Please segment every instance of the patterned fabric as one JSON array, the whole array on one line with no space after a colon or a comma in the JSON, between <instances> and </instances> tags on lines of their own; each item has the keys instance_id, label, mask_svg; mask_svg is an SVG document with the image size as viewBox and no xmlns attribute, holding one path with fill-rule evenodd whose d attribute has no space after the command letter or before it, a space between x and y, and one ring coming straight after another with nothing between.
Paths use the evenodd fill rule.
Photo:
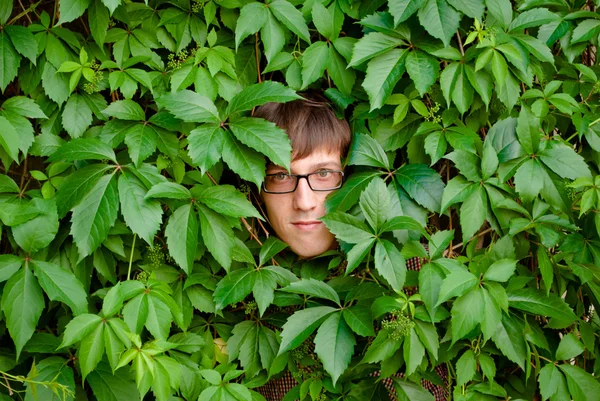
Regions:
<instances>
[{"instance_id":1,"label":"patterned fabric","mask_svg":"<svg viewBox=\"0 0 600 401\"><path fill-rule=\"evenodd\" d=\"M299 383L292 377L290 372L286 371L282 377L272 379L264 385L253 390L260 393L268 401L281 401L288 392ZM444 401L448 400L448 392L446 386L439 386L427 380L422 380L421 383L424 388L434 395L436 401ZM393 384L393 378L384 378L382 383L388 391L391 401L396 401L396 393ZM420 258L415 257L407 260L406 265L407 269L416 271L420 270L422 262ZM440 365L434 369L446 384L447 383L448 373L445 365ZM409 288L404 291L409 295L415 292L415 288ZM403 373L398 372L394 377L404 377ZM377 371L372 376L379 376L381 372Z\"/></svg>"}]
</instances>

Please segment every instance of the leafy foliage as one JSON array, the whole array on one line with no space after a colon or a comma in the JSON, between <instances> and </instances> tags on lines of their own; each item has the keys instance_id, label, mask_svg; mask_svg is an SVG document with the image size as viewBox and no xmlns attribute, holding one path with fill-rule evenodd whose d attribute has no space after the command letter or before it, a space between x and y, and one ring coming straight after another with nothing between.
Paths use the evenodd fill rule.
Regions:
<instances>
[{"instance_id":1,"label":"leafy foliage","mask_svg":"<svg viewBox=\"0 0 600 401\"><path fill-rule=\"evenodd\" d=\"M173 0L53 0L44 2L1 0L0 5L0 337L0 370L4 377L0 399L87 400L262 400L257 387L288 371L299 383L285 399L322 400L389 399L381 379L391 376L398 400L432 400L421 379L444 386L452 400L592 400L600 392L599 335L600 281L600 70L597 54L600 31L599 2L476 0L301 1ZM305 89L323 89L338 115L348 118L354 135L347 163L353 170L342 188L328 197L323 221L340 242L340 249L311 260L296 260L283 242L266 233L256 198L268 160L290 169L292 144L282 129L253 115L253 109L267 102L292 102ZM411 270L411 258L421 258L421 271ZM448 372L445 383L435 371L440 366Z\"/></svg>"}]
</instances>

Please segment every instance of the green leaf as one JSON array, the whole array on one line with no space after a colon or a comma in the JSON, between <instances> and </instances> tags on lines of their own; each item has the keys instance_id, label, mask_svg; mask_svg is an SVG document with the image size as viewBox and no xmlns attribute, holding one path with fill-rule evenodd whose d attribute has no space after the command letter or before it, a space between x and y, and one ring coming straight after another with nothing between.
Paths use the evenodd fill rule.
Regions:
<instances>
[{"instance_id":1,"label":"green leaf","mask_svg":"<svg viewBox=\"0 0 600 401\"><path fill-rule=\"evenodd\" d=\"M140 396L134 380L129 379L128 369L124 368L118 370L113 374L109 365L102 362L98 364L95 370L89 373L87 380L96 398L100 401L140 401Z\"/></svg>"},{"instance_id":2,"label":"green leaf","mask_svg":"<svg viewBox=\"0 0 600 401\"><path fill-rule=\"evenodd\" d=\"M398 379L397 377L393 377L394 388L398 397L398 401L434 401L435 397L427 390L417 384L404 380Z\"/></svg>"},{"instance_id":3,"label":"green leaf","mask_svg":"<svg viewBox=\"0 0 600 401\"><path fill-rule=\"evenodd\" d=\"M194 258L196 254L196 250L198 242L198 238L199 228L196 214L191 204L185 204L175 210L169 219L165 231L169 253L181 268L189 275L192 271Z\"/></svg>"},{"instance_id":4,"label":"green leaf","mask_svg":"<svg viewBox=\"0 0 600 401\"><path fill-rule=\"evenodd\" d=\"M62 116L62 122L63 126L69 135L73 138L79 138L85 132L92 122L92 111L83 97L77 94L72 94L65 106Z\"/></svg>"},{"instance_id":5,"label":"green leaf","mask_svg":"<svg viewBox=\"0 0 600 401\"><path fill-rule=\"evenodd\" d=\"M92 36L99 47L102 47L104 43L109 26L110 20L109 10L102 4L101 0L93 0L88 10L88 18L90 30Z\"/></svg>"},{"instance_id":6,"label":"green leaf","mask_svg":"<svg viewBox=\"0 0 600 401\"><path fill-rule=\"evenodd\" d=\"M446 0L426 0L425 4L419 10L418 15L420 23L430 35L441 40L447 48L448 47L451 39L455 34L460 21L460 14L449 5Z\"/></svg>"},{"instance_id":7,"label":"green leaf","mask_svg":"<svg viewBox=\"0 0 600 401\"><path fill-rule=\"evenodd\" d=\"M330 315L319 328L315 337L315 352L323 364L324 368L331 377L334 385L349 365L356 343L355 338L347 324L341 317L342 313L335 313Z\"/></svg>"},{"instance_id":8,"label":"green leaf","mask_svg":"<svg viewBox=\"0 0 600 401\"><path fill-rule=\"evenodd\" d=\"M232 252L234 245L234 235L227 220L221 215L202 205L198 204L197 207L199 211L200 223L204 243L215 259L228 271L232 260Z\"/></svg>"},{"instance_id":9,"label":"green leaf","mask_svg":"<svg viewBox=\"0 0 600 401\"><path fill-rule=\"evenodd\" d=\"M458 298L454 301L451 312L452 316L452 339L453 343L463 338L481 322L484 314L484 299L482 289L478 287L476 287Z\"/></svg>"},{"instance_id":10,"label":"green leaf","mask_svg":"<svg viewBox=\"0 0 600 401\"><path fill-rule=\"evenodd\" d=\"M101 112L106 116L113 117L123 120L132 121L145 121L145 114L141 106L136 102L132 100L125 99L113 102L105 109Z\"/></svg>"},{"instance_id":11,"label":"green leaf","mask_svg":"<svg viewBox=\"0 0 600 401\"><path fill-rule=\"evenodd\" d=\"M508 0L485 0L485 3L488 9L488 13L499 23L502 28L506 29L510 24L512 20L512 3Z\"/></svg>"},{"instance_id":12,"label":"green leaf","mask_svg":"<svg viewBox=\"0 0 600 401\"><path fill-rule=\"evenodd\" d=\"M1 148L4 148L4 150L13 161L18 161L18 156L20 145L20 141L19 134L8 120L4 117L0 115L0 142Z\"/></svg>"},{"instance_id":13,"label":"green leaf","mask_svg":"<svg viewBox=\"0 0 600 401\"><path fill-rule=\"evenodd\" d=\"M391 0L388 2L389 6L389 10L390 14L394 17L394 26L396 26L407 19L423 6L425 0Z\"/></svg>"},{"instance_id":14,"label":"green leaf","mask_svg":"<svg viewBox=\"0 0 600 401\"><path fill-rule=\"evenodd\" d=\"M514 177L515 188L524 202L531 202L537 197L541 190L543 185L543 181L539 179L540 175L540 170L544 170L543 169L539 162L535 159L527 159L517 170Z\"/></svg>"},{"instance_id":15,"label":"green leaf","mask_svg":"<svg viewBox=\"0 0 600 401\"><path fill-rule=\"evenodd\" d=\"M312 278L302 279L292 283L286 287L282 288L281 291L305 295L329 300L341 306L340 300L338 295L334 289L322 281L316 280Z\"/></svg>"},{"instance_id":16,"label":"green leaf","mask_svg":"<svg viewBox=\"0 0 600 401\"><path fill-rule=\"evenodd\" d=\"M84 337L79 346L79 363L83 381L85 381L86 376L93 370L101 360L104 353L104 336L105 324L102 323L97 325L95 329L86 336Z\"/></svg>"},{"instance_id":17,"label":"green leaf","mask_svg":"<svg viewBox=\"0 0 600 401\"><path fill-rule=\"evenodd\" d=\"M11 255L5 254L7 255L0 255L0 282L3 282L9 279L20 269L24 259L15 255Z\"/></svg>"},{"instance_id":18,"label":"green leaf","mask_svg":"<svg viewBox=\"0 0 600 401\"><path fill-rule=\"evenodd\" d=\"M540 141L540 123L538 118L532 114L530 110L526 105L523 105L519 114L516 132L519 140L525 151L530 154L537 152Z\"/></svg>"},{"instance_id":19,"label":"green leaf","mask_svg":"<svg viewBox=\"0 0 600 401\"><path fill-rule=\"evenodd\" d=\"M261 154L234 139L228 132L224 137L224 144L222 157L229 167L243 179L253 182L260 188L264 178L265 170L265 159Z\"/></svg>"},{"instance_id":20,"label":"green leaf","mask_svg":"<svg viewBox=\"0 0 600 401\"><path fill-rule=\"evenodd\" d=\"M483 0L450 0L447 2L456 9L469 17L477 20L482 21L483 12L485 8Z\"/></svg>"},{"instance_id":21,"label":"green leaf","mask_svg":"<svg viewBox=\"0 0 600 401\"><path fill-rule=\"evenodd\" d=\"M56 200L59 216L61 218L70 210L79 203L94 186L101 177L112 167L101 164L92 164L82 168L71 174L58 191L56 195ZM76 141L89 141L88 139L72 140L60 148L68 147ZM84 147L89 150L89 145L86 143ZM74 149L73 154L77 153Z\"/></svg>"},{"instance_id":22,"label":"green leaf","mask_svg":"<svg viewBox=\"0 0 600 401\"><path fill-rule=\"evenodd\" d=\"M362 363L375 363L392 357L401 346L402 342L389 338L390 333L388 329L383 329L378 332L377 336L367 350L361 362Z\"/></svg>"},{"instance_id":23,"label":"green leaf","mask_svg":"<svg viewBox=\"0 0 600 401\"><path fill-rule=\"evenodd\" d=\"M525 367L525 362L528 354L524 336L523 337L524 328L522 324L511 315L503 314L501 324L498 325L492 337L492 339L500 351L511 361L517 363L524 371Z\"/></svg>"},{"instance_id":24,"label":"green leaf","mask_svg":"<svg viewBox=\"0 0 600 401\"><path fill-rule=\"evenodd\" d=\"M207 97L188 90L172 93L168 93L155 100L160 107L168 109L175 117L187 122L206 122L221 123L219 113L213 102Z\"/></svg>"},{"instance_id":25,"label":"green leaf","mask_svg":"<svg viewBox=\"0 0 600 401\"><path fill-rule=\"evenodd\" d=\"M237 139L244 144L266 155L272 162L289 170L291 159L291 145L289 139L284 130L278 127L274 123L258 118L238 118L230 123L230 128Z\"/></svg>"},{"instance_id":26,"label":"green leaf","mask_svg":"<svg viewBox=\"0 0 600 401\"><path fill-rule=\"evenodd\" d=\"M360 194L373 178L380 175L378 171L368 171L366 172L356 173L352 174L348 180L344 184L342 188L329 195L326 200L326 207L328 211L334 211L345 212L358 201Z\"/></svg>"},{"instance_id":27,"label":"green leaf","mask_svg":"<svg viewBox=\"0 0 600 401\"><path fill-rule=\"evenodd\" d=\"M396 292L400 292L404 284L406 277L406 264L404 259L394 244L387 240L383 239L378 239L376 244L374 257L375 267L377 271L390 285Z\"/></svg>"},{"instance_id":28,"label":"green leaf","mask_svg":"<svg viewBox=\"0 0 600 401\"><path fill-rule=\"evenodd\" d=\"M93 314L82 314L73 318L66 326L62 342L58 349L72 345L80 341L90 333L95 330L98 325L102 324L102 318Z\"/></svg>"},{"instance_id":29,"label":"green leaf","mask_svg":"<svg viewBox=\"0 0 600 401\"><path fill-rule=\"evenodd\" d=\"M540 371L538 378L540 390L543 401L553 396L558 390L559 385L559 381L565 381L565 379L556 366L552 363L547 363Z\"/></svg>"},{"instance_id":30,"label":"green leaf","mask_svg":"<svg viewBox=\"0 0 600 401\"><path fill-rule=\"evenodd\" d=\"M600 31L600 20L596 19L587 19L578 24L574 30L571 39L571 43L573 44L587 41L597 36Z\"/></svg>"},{"instance_id":31,"label":"green leaf","mask_svg":"<svg viewBox=\"0 0 600 401\"><path fill-rule=\"evenodd\" d=\"M259 257L259 265L263 265L270 259L274 256L278 254L283 250L289 246L280 240L273 236L270 236L263 244L260 250Z\"/></svg>"},{"instance_id":32,"label":"green leaf","mask_svg":"<svg viewBox=\"0 0 600 401\"><path fill-rule=\"evenodd\" d=\"M282 354L297 347L305 341L314 331L328 316L337 311L337 309L326 306L317 306L298 311L288 318L286 322L283 326L283 330L281 334L281 343L278 355Z\"/></svg>"},{"instance_id":33,"label":"green leaf","mask_svg":"<svg viewBox=\"0 0 600 401\"><path fill-rule=\"evenodd\" d=\"M260 316L262 316L268 307L273 303L274 295L274 291L277 286L278 276L274 273L265 269L259 269L255 275L255 281L252 292L259 310Z\"/></svg>"},{"instance_id":34,"label":"green leaf","mask_svg":"<svg viewBox=\"0 0 600 401\"><path fill-rule=\"evenodd\" d=\"M160 198L171 199L187 200L193 198L189 190L181 185L173 182L161 182L151 187L145 196L145 198L150 199Z\"/></svg>"},{"instance_id":35,"label":"green leaf","mask_svg":"<svg viewBox=\"0 0 600 401\"><path fill-rule=\"evenodd\" d=\"M228 216L237 217L254 217L263 219L253 205L249 202L247 198L234 187L230 185L219 185L215 186L202 188L198 193L197 200L203 203L215 211Z\"/></svg>"},{"instance_id":36,"label":"green leaf","mask_svg":"<svg viewBox=\"0 0 600 401\"><path fill-rule=\"evenodd\" d=\"M18 54L10 40L7 33L8 32L0 31L0 89L3 93L6 88L13 80L16 76L20 63L21 58Z\"/></svg>"},{"instance_id":37,"label":"green leaf","mask_svg":"<svg viewBox=\"0 0 600 401\"><path fill-rule=\"evenodd\" d=\"M31 202L40 213L32 219L20 224L13 226L13 235L14 239L19 246L28 253L33 253L48 246L56 236L59 229L59 224L56 205L54 200L46 200L39 198L34 198Z\"/></svg>"},{"instance_id":38,"label":"green leaf","mask_svg":"<svg viewBox=\"0 0 600 401\"><path fill-rule=\"evenodd\" d=\"M24 26L16 25L6 25L4 28L11 40L15 50L28 59L35 65L37 56L38 46L37 42L32 32Z\"/></svg>"},{"instance_id":39,"label":"green leaf","mask_svg":"<svg viewBox=\"0 0 600 401\"><path fill-rule=\"evenodd\" d=\"M286 37L285 32L282 26L276 19L271 12L267 13L268 17L264 25L261 30L261 38L263 42L265 55L268 61L270 62L276 58L276 56L280 54L285 44ZM264 81L267 82L274 82L272 81Z\"/></svg>"},{"instance_id":40,"label":"green leaf","mask_svg":"<svg viewBox=\"0 0 600 401\"><path fill-rule=\"evenodd\" d=\"M32 261L33 270L40 284L44 291L51 300L63 302L69 306L75 316L88 312L88 306L87 295L82 284L71 271L63 268L54 264L40 261Z\"/></svg>"},{"instance_id":41,"label":"green leaf","mask_svg":"<svg viewBox=\"0 0 600 401\"><path fill-rule=\"evenodd\" d=\"M50 401L74 401L73 393L76 387L72 367L68 366L67 360L61 357L55 356L51 356L32 363L31 369L27 377L35 377L35 382L48 383L52 383L46 386L34 384L30 382L26 383L27 389L25 395L24 400L29 401L35 401L39 400ZM59 389L58 385L62 385L64 389L71 392L71 395L64 393ZM12 399L7 396L8 400ZM20 399L23 399L22 394Z\"/></svg>"},{"instance_id":42,"label":"green leaf","mask_svg":"<svg viewBox=\"0 0 600 401\"><path fill-rule=\"evenodd\" d=\"M59 13L60 17L56 25L60 25L74 20L82 16L85 11L89 6L91 0L61 0L60 3Z\"/></svg>"},{"instance_id":43,"label":"green leaf","mask_svg":"<svg viewBox=\"0 0 600 401\"><path fill-rule=\"evenodd\" d=\"M382 228L388 216L391 205L391 199L387 187L382 179L377 178L370 182L366 189L362 193L360 199L360 207L366 219L375 232L383 231Z\"/></svg>"},{"instance_id":44,"label":"green leaf","mask_svg":"<svg viewBox=\"0 0 600 401\"><path fill-rule=\"evenodd\" d=\"M488 280L500 282L505 282L509 280L513 275L515 271L516 267L516 261L511 259L500 259L492 264L485 273L483 277L484 280Z\"/></svg>"},{"instance_id":45,"label":"green leaf","mask_svg":"<svg viewBox=\"0 0 600 401\"><path fill-rule=\"evenodd\" d=\"M159 202L145 198L148 191L142 182L133 175L123 172L118 180L118 187L121 210L126 223L131 229L136 234L150 245L154 244L154 236L159 229L162 222L162 210Z\"/></svg>"},{"instance_id":46,"label":"green leaf","mask_svg":"<svg viewBox=\"0 0 600 401\"><path fill-rule=\"evenodd\" d=\"M456 363L457 385L461 386L472 380L476 372L477 366L477 362L473 350L467 349L457 361Z\"/></svg>"},{"instance_id":47,"label":"green leaf","mask_svg":"<svg viewBox=\"0 0 600 401\"><path fill-rule=\"evenodd\" d=\"M102 176L94 185L80 202L72 209L71 226L71 233L79 251L80 260L89 255L106 239L109 230L114 224L117 217L118 205L117 184L113 174Z\"/></svg>"},{"instance_id":48,"label":"green leaf","mask_svg":"<svg viewBox=\"0 0 600 401\"><path fill-rule=\"evenodd\" d=\"M329 54L328 43L321 41L317 41L310 45L304 52L302 56L302 87L305 88L310 84L314 82L322 76L329 62Z\"/></svg>"},{"instance_id":49,"label":"green leaf","mask_svg":"<svg viewBox=\"0 0 600 401\"><path fill-rule=\"evenodd\" d=\"M355 132L349 154L350 154L348 162L351 165L362 165L390 169L389 160L385 152L379 143L372 137L368 135Z\"/></svg>"},{"instance_id":50,"label":"green leaf","mask_svg":"<svg viewBox=\"0 0 600 401\"><path fill-rule=\"evenodd\" d=\"M111 146L95 138L78 138L70 141L63 145L55 152L50 156L49 161L53 162L60 160L68 162L79 160L110 160L116 163L116 156ZM95 167L103 172L107 170L107 166L102 166L103 168ZM86 172L91 169L91 165L89 169Z\"/></svg>"},{"instance_id":51,"label":"green leaf","mask_svg":"<svg viewBox=\"0 0 600 401\"><path fill-rule=\"evenodd\" d=\"M574 180L580 177L591 177L591 173L587 164L581 155L577 154L573 149L564 145L554 145L556 146L549 147L539 153L539 159L553 171L561 177Z\"/></svg>"},{"instance_id":52,"label":"green leaf","mask_svg":"<svg viewBox=\"0 0 600 401\"><path fill-rule=\"evenodd\" d=\"M40 118L45 119L47 117L40 107L34 100L24 96L13 96L5 101L2 105L2 109L11 111L20 115L24 117L31 118Z\"/></svg>"},{"instance_id":53,"label":"green leaf","mask_svg":"<svg viewBox=\"0 0 600 401\"><path fill-rule=\"evenodd\" d=\"M104 4L109 10L111 14L111 16L120 4L121 4L122 0L101 0Z\"/></svg>"},{"instance_id":54,"label":"green leaf","mask_svg":"<svg viewBox=\"0 0 600 401\"><path fill-rule=\"evenodd\" d=\"M556 360L570 360L583 353L585 349L584 345L581 342L574 333L567 333L561 340L556 351Z\"/></svg>"},{"instance_id":55,"label":"green leaf","mask_svg":"<svg viewBox=\"0 0 600 401\"><path fill-rule=\"evenodd\" d=\"M356 217L351 215L339 212L334 212L328 214L320 219L320 220L324 222L328 229L338 238L345 242L352 243L354 244L368 240L374 237L365 223L360 220Z\"/></svg>"},{"instance_id":56,"label":"green leaf","mask_svg":"<svg viewBox=\"0 0 600 401\"><path fill-rule=\"evenodd\" d=\"M351 60L348 66L350 67L359 65L368 60L384 54L398 46L405 44L401 39L378 32L370 32L356 42L354 46Z\"/></svg>"},{"instance_id":57,"label":"green leaf","mask_svg":"<svg viewBox=\"0 0 600 401\"><path fill-rule=\"evenodd\" d=\"M307 25L301 12L295 8L292 4L285 0L275 0L269 4L269 8L275 17L289 29L305 41L305 42L310 43L310 36Z\"/></svg>"},{"instance_id":58,"label":"green leaf","mask_svg":"<svg viewBox=\"0 0 600 401\"><path fill-rule=\"evenodd\" d=\"M142 162L155 152L158 136L152 125L142 123L131 125L125 132L125 136L124 141L128 148L129 155L136 167L139 167Z\"/></svg>"},{"instance_id":59,"label":"green leaf","mask_svg":"<svg viewBox=\"0 0 600 401\"><path fill-rule=\"evenodd\" d=\"M348 69L346 61L335 49L333 46L329 46L329 51L327 69L329 75L340 92L346 95L350 95L354 86L356 75L353 69Z\"/></svg>"},{"instance_id":60,"label":"green leaf","mask_svg":"<svg viewBox=\"0 0 600 401\"><path fill-rule=\"evenodd\" d=\"M1 25L5 25L8 20L9 19L13 9L13 0L7 0L9 1L5 1L0 4L0 23Z\"/></svg>"},{"instance_id":61,"label":"green leaf","mask_svg":"<svg viewBox=\"0 0 600 401\"><path fill-rule=\"evenodd\" d=\"M438 303L438 299L442 283L444 278L442 271L434 264L428 263L423 265L419 273L419 291L422 297L423 302L427 308L427 310L432 321L433 321Z\"/></svg>"},{"instance_id":62,"label":"green leaf","mask_svg":"<svg viewBox=\"0 0 600 401\"><path fill-rule=\"evenodd\" d=\"M362 85L369 96L370 104L370 110L378 109L384 105L396 84L402 76L405 70L405 62L407 51L402 49L393 49L371 59L368 64L367 73ZM353 65L352 61L349 66Z\"/></svg>"},{"instance_id":63,"label":"green leaf","mask_svg":"<svg viewBox=\"0 0 600 401\"><path fill-rule=\"evenodd\" d=\"M551 12L545 8L536 8L534 9L525 11L518 15L510 24L509 31L514 31L528 28L538 26L549 23L561 19L557 14Z\"/></svg>"},{"instance_id":64,"label":"green leaf","mask_svg":"<svg viewBox=\"0 0 600 401\"><path fill-rule=\"evenodd\" d=\"M217 310L223 309L228 305L242 300L252 291L255 281L255 270L249 269L242 269L233 271L223 278L218 284L214 292L214 296L215 306Z\"/></svg>"},{"instance_id":65,"label":"green leaf","mask_svg":"<svg viewBox=\"0 0 600 401\"><path fill-rule=\"evenodd\" d=\"M343 310L341 314L348 325L356 334L367 337L370 336L375 336L373 324L373 316L371 312L371 308L366 304L361 304L359 303Z\"/></svg>"},{"instance_id":66,"label":"green leaf","mask_svg":"<svg viewBox=\"0 0 600 401\"><path fill-rule=\"evenodd\" d=\"M14 343L16 351L17 360L23 347L31 337L37 325L39 319L45 306L43 292L33 274L27 265L8 280L3 288L2 299L2 310L4 311L6 326Z\"/></svg>"},{"instance_id":67,"label":"green leaf","mask_svg":"<svg viewBox=\"0 0 600 401\"><path fill-rule=\"evenodd\" d=\"M213 125L205 124L191 131L188 137L188 151L193 163L199 167L202 174L212 167L221 157L224 145L226 133L219 125Z\"/></svg>"},{"instance_id":68,"label":"green leaf","mask_svg":"<svg viewBox=\"0 0 600 401\"><path fill-rule=\"evenodd\" d=\"M415 330L412 326L409 333L405 338L403 346L403 354L406 365L406 375L412 375L421 363L425 355L425 349Z\"/></svg>"},{"instance_id":69,"label":"green leaf","mask_svg":"<svg viewBox=\"0 0 600 401\"><path fill-rule=\"evenodd\" d=\"M444 185L439 174L425 164L407 164L398 169L395 174L397 183L420 205L432 211L439 212L441 203L442 195L444 191Z\"/></svg>"},{"instance_id":70,"label":"green leaf","mask_svg":"<svg viewBox=\"0 0 600 401\"><path fill-rule=\"evenodd\" d=\"M567 380L569 391L574 401L590 401L594 400L600 390L600 384L596 378L587 372L577 366L568 364L559 365L560 370L563 372Z\"/></svg>"},{"instance_id":71,"label":"green leaf","mask_svg":"<svg viewBox=\"0 0 600 401\"><path fill-rule=\"evenodd\" d=\"M248 36L257 32L265 25L269 16L268 8L264 4L256 2L250 2L240 9L240 15L237 21L235 31L235 43L236 49L238 48L240 43Z\"/></svg>"},{"instance_id":72,"label":"green leaf","mask_svg":"<svg viewBox=\"0 0 600 401\"><path fill-rule=\"evenodd\" d=\"M443 281L440 288L436 305L437 306L453 297L461 296L476 286L478 282L478 278L466 270L460 268L450 272Z\"/></svg>"},{"instance_id":73,"label":"green leaf","mask_svg":"<svg viewBox=\"0 0 600 401\"><path fill-rule=\"evenodd\" d=\"M410 51L406 59L406 69L408 74L413 81L417 90L422 97L428 91L431 86L438 78L440 69L438 60L432 56L420 50Z\"/></svg>"},{"instance_id":74,"label":"green leaf","mask_svg":"<svg viewBox=\"0 0 600 401\"><path fill-rule=\"evenodd\" d=\"M233 97L228 106L227 113L229 115L253 109L254 107L262 105L268 102L272 102L283 103L295 100L302 99L296 92L280 83L272 81L267 81L249 86Z\"/></svg>"},{"instance_id":75,"label":"green leaf","mask_svg":"<svg viewBox=\"0 0 600 401\"><path fill-rule=\"evenodd\" d=\"M460 220L462 231L463 242L469 241L481 227L486 219L487 207L487 197L483 187L479 187L464 201L460 209Z\"/></svg>"},{"instance_id":76,"label":"green leaf","mask_svg":"<svg viewBox=\"0 0 600 401\"><path fill-rule=\"evenodd\" d=\"M536 315L542 315L568 322L572 322L576 320L576 316L564 300L553 294L545 295L542 291L529 288L526 288L515 291L511 291L507 292L509 304L511 307Z\"/></svg>"}]
</instances>

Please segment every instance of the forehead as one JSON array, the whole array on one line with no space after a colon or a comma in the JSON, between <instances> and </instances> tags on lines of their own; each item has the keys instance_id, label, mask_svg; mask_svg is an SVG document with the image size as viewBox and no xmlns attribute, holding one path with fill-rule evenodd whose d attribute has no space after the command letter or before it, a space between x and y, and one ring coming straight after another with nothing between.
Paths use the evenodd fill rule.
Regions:
<instances>
[{"instance_id":1,"label":"forehead","mask_svg":"<svg viewBox=\"0 0 600 401\"><path fill-rule=\"evenodd\" d=\"M290 167L291 167L291 172L299 174L311 172L316 169L323 168L341 169L341 155L339 151L331 151L323 149L319 149L312 152L307 156L299 159L297 158L292 160ZM267 169L280 168L284 170L282 167L270 164Z\"/></svg>"}]
</instances>

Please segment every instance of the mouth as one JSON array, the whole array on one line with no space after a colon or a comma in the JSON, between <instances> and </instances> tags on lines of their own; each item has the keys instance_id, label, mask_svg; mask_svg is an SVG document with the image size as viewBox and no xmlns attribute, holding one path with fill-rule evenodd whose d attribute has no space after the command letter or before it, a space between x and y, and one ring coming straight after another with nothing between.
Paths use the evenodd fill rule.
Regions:
<instances>
[{"instance_id":1,"label":"mouth","mask_svg":"<svg viewBox=\"0 0 600 401\"><path fill-rule=\"evenodd\" d=\"M304 231L311 231L320 228L323 223L320 221L316 220L312 220L310 221L298 221L292 222L292 225L298 229Z\"/></svg>"}]
</instances>

